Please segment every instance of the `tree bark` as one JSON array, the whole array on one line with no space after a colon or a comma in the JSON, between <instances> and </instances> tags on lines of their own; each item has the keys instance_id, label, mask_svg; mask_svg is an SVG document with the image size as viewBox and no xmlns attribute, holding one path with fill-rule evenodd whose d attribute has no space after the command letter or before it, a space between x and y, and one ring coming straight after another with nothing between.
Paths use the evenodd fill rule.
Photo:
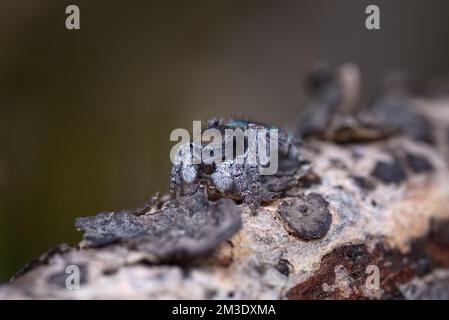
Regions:
<instances>
[{"instance_id":1,"label":"tree bark","mask_svg":"<svg viewBox=\"0 0 449 320\"><path fill-rule=\"evenodd\" d=\"M253 215L244 204L235 205L234 200L185 200L180 209L163 197L154 199L143 210L115 213L103 217L111 229L99 234L97 220L80 220L76 223L86 232L86 237L77 248L59 246L25 267L11 282L0 287L0 299L111 299L402 299L449 298L449 101L413 100L414 106L431 119L434 143L422 142L405 135L398 135L369 142L340 144L322 139L310 139L302 152L312 164L312 170L279 197L261 207L257 215ZM76 265L80 272L80 288L72 291L66 287L68 265ZM153 231L141 238L141 229ZM379 273L378 288L375 279L377 269ZM117 235L117 229L123 230L123 235Z\"/></svg>"}]
</instances>

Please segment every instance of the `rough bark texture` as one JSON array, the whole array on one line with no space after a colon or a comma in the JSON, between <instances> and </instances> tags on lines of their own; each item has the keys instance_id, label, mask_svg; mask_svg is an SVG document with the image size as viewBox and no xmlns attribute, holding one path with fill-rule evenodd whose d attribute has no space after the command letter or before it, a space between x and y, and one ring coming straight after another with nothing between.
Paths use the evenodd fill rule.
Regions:
<instances>
[{"instance_id":1,"label":"rough bark texture","mask_svg":"<svg viewBox=\"0 0 449 320\"><path fill-rule=\"evenodd\" d=\"M208 200L203 187L192 195L175 201L157 198L141 210L102 214L96 217L77 219L76 226L85 231L85 239L75 248L60 246L42 256L19 272L11 283L0 286L0 299L32 298L93 299L166 299L328 299L382 299L449 298L449 172L448 168L449 102L414 100L413 105L427 115L432 124L433 144L403 134L366 142L339 144L321 139L309 139L302 152L312 165L311 171L276 199L263 205L257 215L252 215L246 206L229 199ZM67 265L77 265L81 272L80 290L68 290L65 285ZM380 273L380 289L366 287L367 269L370 265L378 266Z\"/></svg>"}]
</instances>

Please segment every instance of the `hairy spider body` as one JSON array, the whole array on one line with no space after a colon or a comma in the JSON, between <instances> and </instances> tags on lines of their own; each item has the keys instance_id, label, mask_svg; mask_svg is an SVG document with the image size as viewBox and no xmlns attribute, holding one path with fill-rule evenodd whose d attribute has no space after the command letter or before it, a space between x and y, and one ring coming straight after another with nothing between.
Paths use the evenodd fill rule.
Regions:
<instances>
[{"instance_id":1,"label":"hairy spider body","mask_svg":"<svg viewBox=\"0 0 449 320\"><path fill-rule=\"evenodd\" d=\"M216 129L223 138L221 142L196 142L192 141L180 146L175 157L170 176L170 191L175 197L184 186L195 185L203 179L211 182L220 192L230 192L238 195L248 205L252 212L256 213L260 203L260 167L267 167L267 159L260 156L259 152L251 153L251 150L257 150L259 139L264 137L263 133L259 135L243 135L243 149L240 154L234 148L234 143L237 144L235 135L229 133L228 129L245 131L250 128L256 132L260 129L264 129L266 141L267 154L270 153L271 137L268 133L270 129L277 129L278 139L277 148L279 157L286 157L297 158L298 154L295 140L285 132L273 126L244 120L215 118L208 121L206 129ZM219 152L210 158L218 161L207 161L201 156L216 151L217 145ZM225 153L230 144L232 148L232 157Z\"/></svg>"}]
</instances>

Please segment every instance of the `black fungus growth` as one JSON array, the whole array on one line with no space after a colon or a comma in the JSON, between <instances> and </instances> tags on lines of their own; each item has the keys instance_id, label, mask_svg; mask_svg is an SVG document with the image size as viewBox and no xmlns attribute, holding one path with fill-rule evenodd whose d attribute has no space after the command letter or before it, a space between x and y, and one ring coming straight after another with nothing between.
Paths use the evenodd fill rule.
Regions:
<instances>
[{"instance_id":1,"label":"black fungus growth","mask_svg":"<svg viewBox=\"0 0 449 320\"><path fill-rule=\"evenodd\" d=\"M404 181L407 177L406 172L399 160L395 159L390 162L382 161L378 161L375 166L371 174L374 177L378 179L387 184L399 184Z\"/></svg>"},{"instance_id":2,"label":"black fungus growth","mask_svg":"<svg viewBox=\"0 0 449 320\"><path fill-rule=\"evenodd\" d=\"M278 212L287 225L289 231L293 232L295 235L305 240L317 239L322 237L329 231L332 221L332 216L329 210L329 203L320 194L314 193L306 195L302 195L297 198L283 202L278 208Z\"/></svg>"},{"instance_id":3,"label":"black fungus growth","mask_svg":"<svg viewBox=\"0 0 449 320\"><path fill-rule=\"evenodd\" d=\"M434 168L432 164L425 156L411 153L407 153L405 157L407 165L413 172L418 173L430 172L434 170Z\"/></svg>"}]
</instances>

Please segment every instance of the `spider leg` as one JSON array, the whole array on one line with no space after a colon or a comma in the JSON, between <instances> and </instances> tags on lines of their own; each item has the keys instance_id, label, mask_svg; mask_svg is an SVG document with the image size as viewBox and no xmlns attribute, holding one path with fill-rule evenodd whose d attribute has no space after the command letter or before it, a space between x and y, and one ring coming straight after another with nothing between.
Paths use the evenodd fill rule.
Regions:
<instances>
[{"instance_id":1,"label":"spider leg","mask_svg":"<svg viewBox=\"0 0 449 320\"><path fill-rule=\"evenodd\" d=\"M232 167L232 172L237 193L241 196L243 201L246 202L247 195L248 191L248 187L246 178L245 177L244 164L244 160L243 155L238 157L237 157Z\"/></svg>"},{"instance_id":2,"label":"spider leg","mask_svg":"<svg viewBox=\"0 0 449 320\"><path fill-rule=\"evenodd\" d=\"M178 188L180 176L180 170L182 166L181 164L173 164L172 168L171 169L169 181L169 192L175 197L177 196L178 192Z\"/></svg>"},{"instance_id":3,"label":"spider leg","mask_svg":"<svg viewBox=\"0 0 449 320\"><path fill-rule=\"evenodd\" d=\"M248 139L248 150L242 155L236 157L233 167L234 182L238 193L249 207L252 213L256 214L259 207L259 180L260 180L257 156L257 148L253 148L257 145L257 138L251 135Z\"/></svg>"},{"instance_id":4,"label":"spider leg","mask_svg":"<svg viewBox=\"0 0 449 320\"><path fill-rule=\"evenodd\" d=\"M193 162L192 150L193 146L189 143L186 144L180 147L175 157L174 161L170 175L169 187L170 193L176 197L180 192L180 188L182 185L182 181L188 184L192 184L196 180L198 173L198 165Z\"/></svg>"},{"instance_id":5,"label":"spider leg","mask_svg":"<svg viewBox=\"0 0 449 320\"><path fill-rule=\"evenodd\" d=\"M183 150L185 149L185 145L182 145L178 150L173 161L173 165L171 169L169 180L169 190L170 194L176 198L179 192L179 185L181 178L180 172L182 167L182 158Z\"/></svg>"},{"instance_id":6,"label":"spider leg","mask_svg":"<svg viewBox=\"0 0 449 320\"><path fill-rule=\"evenodd\" d=\"M292 159L297 159L299 156L299 152L297 147L298 143L298 139L294 139L296 138L291 134L284 132L286 131L280 130L278 133L278 148L280 156L283 156Z\"/></svg>"},{"instance_id":7,"label":"spider leg","mask_svg":"<svg viewBox=\"0 0 449 320\"><path fill-rule=\"evenodd\" d=\"M257 129L261 128L250 123L249 128L255 130L255 136L248 138L248 146L247 155L245 158L244 170L245 174L244 175L247 182L248 189L245 200L248 204L253 214L256 214L259 207L260 201L260 174L259 167L260 161L258 153L258 138Z\"/></svg>"},{"instance_id":8,"label":"spider leg","mask_svg":"<svg viewBox=\"0 0 449 320\"><path fill-rule=\"evenodd\" d=\"M260 175L258 166L253 164L245 164L245 168L244 168L248 189L245 200L248 204L253 214L256 214L259 207L260 199Z\"/></svg>"}]
</instances>

